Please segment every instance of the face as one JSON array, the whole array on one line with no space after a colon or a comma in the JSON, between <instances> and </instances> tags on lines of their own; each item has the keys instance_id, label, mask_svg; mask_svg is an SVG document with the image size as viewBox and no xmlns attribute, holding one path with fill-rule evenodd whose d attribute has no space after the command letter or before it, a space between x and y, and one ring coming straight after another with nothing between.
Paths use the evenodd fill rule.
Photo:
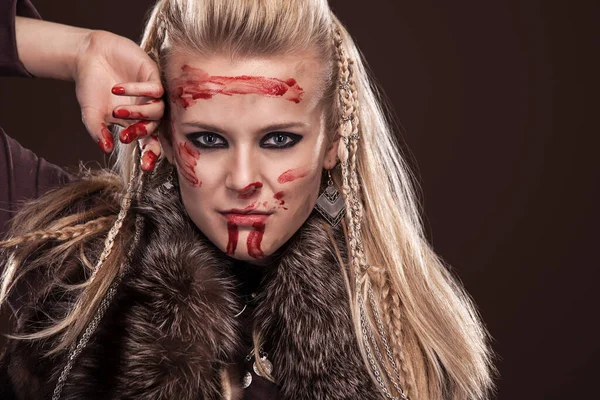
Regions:
<instances>
[{"instance_id":1,"label":"face","mask_svg":"<svg viewBox=\"0 0 600 400\"><path fill-rule=\"evenodd\" d=\"M219 248L233 258L257 264L264 264L305 222L316 203L323 169L330 169L335 165L337 142L330 141L331 133L325 130L325 112L322 102L322 63L310 53L282 57L233 59L215 56L205 57L188 53L172 54L167 70L167 76L171 115L171 139L161 141L167 157L177 168L183 202L190 217L202 232Z\"/></svg>"}]
</instances>

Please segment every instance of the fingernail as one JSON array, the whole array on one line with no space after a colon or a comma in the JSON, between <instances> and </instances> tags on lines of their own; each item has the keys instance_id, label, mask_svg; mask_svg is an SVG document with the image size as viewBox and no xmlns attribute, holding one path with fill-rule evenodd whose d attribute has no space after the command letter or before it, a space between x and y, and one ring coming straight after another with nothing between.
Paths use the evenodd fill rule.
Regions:
<instances>
[{"instance_id":1,"label":"fingernail","mask_svg":"<svg viewBox=\"0 0 600 400\"><path fill-rule=\"evenodd\" d=\"M121 142L126 144L130 143L138 138L138 137L146 135L147 133L146 125L150 123L150 121L141 121L131 125L127 128L122 131L120 137Z\"/></svg>"},{"instance_id":2,"label":"fingernail","mask_svg":"<svg viewBox=\"0 0 600 400\"><path fill-rule=\"evenodd\" d=\"M111 133L108 129L106 124L102 122L102 127L101 132L102 138L98 140L98 144L102 150L106 153L110 153L113 149L114 147L114 143L113 138Z\"/></svg>"},{"instance_id":3,"label":"fingernail","mask_svg":"<svg viewBox=\"0 0 600 400\"><path fill-rule=\"evenodd\" d=\"M120 110L113 111L113 116L116 118L128 118L131 114L128 110L124 109L118 109Z\"/></svg>"},{"instance_id":4,"label":"fingernail","mask_svg":"<svg viewBox=\"0 0 600 400\"><path fill-rule=\"evenodd\" d=\"M141 169L146 172L150 171L154 168L156 160L159 157L150 150L148 150L142 154L141 161Z\"/></svg>"},{"instance_id":5,"label":"fingernail","mask_svg":"<svg viewBox=\"0 0 600 400\"><path fill-rule=\"evenodd\" d=\"M120 95L125 94L125 88L121 86L114 86L112 89L112 93L116 95Z\"/></svg>"}]
</instances>

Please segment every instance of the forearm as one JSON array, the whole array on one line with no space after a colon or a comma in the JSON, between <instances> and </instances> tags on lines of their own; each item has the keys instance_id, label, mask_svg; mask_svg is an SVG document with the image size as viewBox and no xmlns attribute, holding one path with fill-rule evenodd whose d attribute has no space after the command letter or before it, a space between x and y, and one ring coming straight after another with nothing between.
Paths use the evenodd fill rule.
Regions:
<instances>
[{"instance_id":1,"label":"forearm","mask_svg":"<svg viewBox=\"0 0 600 400\"><path fill-rule=\"evenodd\" d=\"M81 48L87 44L91 30L28 18L17 17L15 26L17 47L20 60L28 71L34 76L66 80L73 80L76 57Z\"/></svg>"}]
</instances>

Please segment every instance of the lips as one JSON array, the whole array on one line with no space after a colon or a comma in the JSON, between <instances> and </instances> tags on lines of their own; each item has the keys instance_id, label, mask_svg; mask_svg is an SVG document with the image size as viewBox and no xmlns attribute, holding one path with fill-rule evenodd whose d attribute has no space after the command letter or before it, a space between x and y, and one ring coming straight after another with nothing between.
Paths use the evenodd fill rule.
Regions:
<instances>
[{"instance_id":1,"label":"lips","mask_svg":"<svg viewBox=\"0 0 600 400\"><path fill-rule=\"evenodd\" d=\"M263 224L269 216L271 214L258 212L252 211L254 212L239 213L227 212L221 213L225 218L229 224L240 225L244 226L245 225L251 226L255 224Z\"/></svg>"}]
</instances>

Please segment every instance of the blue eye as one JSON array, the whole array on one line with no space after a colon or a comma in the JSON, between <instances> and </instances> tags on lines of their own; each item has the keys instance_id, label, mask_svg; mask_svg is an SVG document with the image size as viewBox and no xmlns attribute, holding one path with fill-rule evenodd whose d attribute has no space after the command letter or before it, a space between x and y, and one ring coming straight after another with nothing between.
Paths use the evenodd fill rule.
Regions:
<instances>
[{"instance_id":1,"label":"blue eye","mask_svg":"<svg viewBox=\"0 0 600 400\"><path fill-rule=\"evenodd\" d=\"M282 149L292 147L298 143L302 139L301 135L289 133L277 132L273 132L266 135L261 141L260 145L262 148L273 149ZM213 132L194 132L186 135L187 139L195 146L199 148L206 149L227 148L229 143L221 136Z\"/></svg>"},{"instance_id":2,"label":"blue eye","mask_svg":"<svg viewBox=\"0 0 600 400\"><path fill-rule=\"evenodd\" d=\"M261 147L268 148L278 148L278 149L291 147L297 144L302 138L302 136L297 134L278 132L274 132L268 134L261 142Z\"/></svg>"},{"instance_id":3,"label":"blue eye","mask_svg":"<svg viewBox=\"0 0 600 400\"><path fill-rule=\"evenodd\" d=\"M196 133L189 134L185 136L197 147L202 148L223 148L228 147L226 140L219 135L215 133L211 132L198 132Z\"/></svg>"}]
</instances>

